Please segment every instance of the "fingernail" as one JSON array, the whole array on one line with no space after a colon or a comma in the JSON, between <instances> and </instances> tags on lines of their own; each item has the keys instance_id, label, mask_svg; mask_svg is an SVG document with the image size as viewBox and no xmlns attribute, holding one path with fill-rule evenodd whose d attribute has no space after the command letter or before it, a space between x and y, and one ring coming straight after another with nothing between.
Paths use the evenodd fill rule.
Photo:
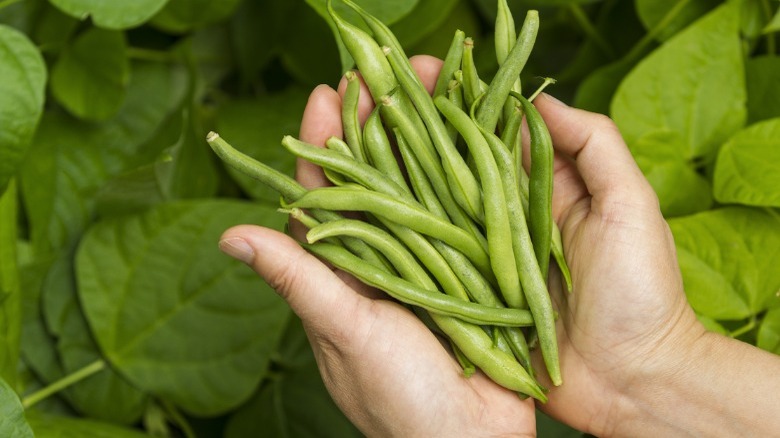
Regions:
<instances>
[{"instance_id":1,"label":"fingernail","mask_svg":"<svg viewBox=\"0 0 780 438\"><path fill-rule=\"evenodd\" d=\"M559 106L568 107L568 105L554 97L546 93L542 93L545 99L549 100L550 102L555 104Z\"/></svg>"},{"instance_id":2,"label":"fingernail","mask_svg":"<svg viewBox=\"0 0 780 438\"><path fill-rule=\"evenodd\" d=\"M219 243L219 247L222 252L230 256L247 264L251 264L253 262L255 255L254 251L250 245L242 238L233 237L235 238L222 239Z\"/></svg>"}]
</instances>

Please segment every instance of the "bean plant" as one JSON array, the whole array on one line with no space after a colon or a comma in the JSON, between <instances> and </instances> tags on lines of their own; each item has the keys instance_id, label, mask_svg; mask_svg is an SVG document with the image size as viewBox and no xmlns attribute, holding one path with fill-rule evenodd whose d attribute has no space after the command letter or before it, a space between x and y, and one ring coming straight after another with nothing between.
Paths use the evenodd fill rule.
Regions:
<instances>
[{"instance_id":1,"label":"bean plant","mask_svg":"<svg viewBox=\"0 0 780 438\"><path fill-rule=\"evenodd\" d=\"M278 296L246 267L220 254L215 243L223 230L238 223L255 223L283 230L290 211L279 213L279 194L224 163L211 151L205 135L216 131L236 149L282 174L291 175L295 163L284 135L296 136L308 92L320 82L334 86L356 64L323 0L141 0L121 2L78 0L0 0L0 437L127 437L360 436L327 395L300 323ZM656 193L675 239L687 297L700 319L711 329L780 355L780 165L780 60L778 56L779 4L776 0L508 0L518 31L528 10L539 11L539 35L518 79L526 98L550 76L557 81L545 90L571 105L612 116ZM465 77L475 71L486 85L498 75L502 49L499 4L496 0L354 0L391 29L408 56L423 53L444 58L458 29L468 38ZM581 436L539 413L539 436ZM366 29L356 12L339 0L332 7L348 23ZM478 98L479 82L462 95Z\"/></svg>"}]
</instances>

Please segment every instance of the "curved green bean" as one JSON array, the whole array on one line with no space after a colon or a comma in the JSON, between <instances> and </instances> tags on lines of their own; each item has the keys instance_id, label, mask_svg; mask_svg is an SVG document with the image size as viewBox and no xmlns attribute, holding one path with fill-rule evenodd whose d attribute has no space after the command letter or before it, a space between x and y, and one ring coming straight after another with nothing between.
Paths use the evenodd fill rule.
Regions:
<instances>
[{"instance_id":1,"label":"curved green bean","mask_svg":"<svg viewBox=\"0 0 780 438\"><path fill-rule=\"evenodd\" d=\"M534 44L538 30L539 23L538 12L534 10L529 10L526 16L517 40L505 61L499 68L491 83L481 104L477 110L476 118L479 125L489 132L493 132L503 111L504 104L512 87L526 63Z\"/></svg>"},{"instance_id":2,"label":"curved green bean","mask_svg":"<svg viewBox=\"0 0 780 438\"><path fill-rule=\"evenodd\" d=\"M357 74L351 70L346 72L345 77L347 81L346 89L342 99L342 106L341 111L343 131L346 142L352 151L354 157L358 160L362 162L366 161L362 138L361 127L358 116L358 106L360 94L360 83Z\"/></svg>"},{"instance_id":3,"label":"curved green bean","mask_svg":"<svg viewBox=\"0 0 780 438\"><path fill-rule=\"evenodd\" d=\"M453 77L454 72L460 68L463 51L463 42L465 38L465 33L460 30L456 30L437 79L434 89L433 98L437 97L445 94L448 90L449 84Z\"/></svg>"},{"instance_id":4,"label":"curved green bean","mask_svg":"<svg viewBox=\"0 0 780 438\"><path fill-rule=\"evenodd\" d=\"M341 187L330 187L310 190L303 196L287 207L316 208L338 211L362 211L386 218L426 235L433 237L447 243L465 254L475 265L481 271L490 271L490 263L488 255L478 240L468 232L450 223L435 216L423 208L393 196L370 190Z\"/></svg>"},{"instance_id":5,"label":"curved green bean","mask_svg":"<svg viewBox=\"0 0 780 438\"><path fill-rule=\"evenodd\" d=\"M533 319L529 311L521 309L492 308L474 303L468 302L443 294L437 290L426 290L408 281L389 274L363 261L343 248L333 245L321 242L316 244L301 244L304 248L316 255L321 257L340 269L351 274L366 284L380 289L402 302L424 308L430 312L454 317L475 324L515 327L533 326Z\"/></svg>"}]
</instances>

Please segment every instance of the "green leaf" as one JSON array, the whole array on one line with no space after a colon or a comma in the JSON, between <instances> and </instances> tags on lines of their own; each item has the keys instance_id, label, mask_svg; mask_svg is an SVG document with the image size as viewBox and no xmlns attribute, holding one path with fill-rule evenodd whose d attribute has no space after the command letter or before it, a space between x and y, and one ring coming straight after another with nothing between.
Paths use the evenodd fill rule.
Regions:
<instances>
[{"instance_id":1,"label":"green leaf","mask_svg":"<svg viewBox=\"0 0 780 438\"><path fill-rule=\"evenodd\" d=\"M280 145L283 135L297 135L301 115L306 103L307 94L299 89L291 88L281 93L268 96L259 99L230 101L219 109L217 121L217 129L221 136L239 150L268 165L288 175L294 174L295 157ZM279 194L260 184L256 181L228 167L228 172L251 197L274 206L278 205Z\"/></svg>"},{"instance_id":2,"label":"green leaf","mask_svg":"<svg viewBox=\"0 0 780 438\"><path fill-rule=\"evenodd\" d=\"M462 6L468 11L466 4L457 0L428 0L426 1L418 1L413 10L398 21L394 22L390 28L399 41L402 47L407 48L419 43L428 36L447 38L451 39L456 29L461 27L449 19L454 9L458 6ZM464 14L475 21L474 13ZM446 22L449 26L443 26ZM470 36L472 33L467 32Z\"/></svg>"},{"instance_id":3,"label":"green leaf","mask_svg":"<svg viewBox=\"0 0 780 438\"><path fill-rule=\"evenodd\" d=\"M776 56L759 56L747 60L745 66L747 89L748 122L752 123L757 121L776 117L780 117L780 81L777 80L777 72L780 71L780 57Z\"/></svg>"},{"instance_id":4,"label":"green leaf","mask_svg":"<svg viewBox=\"0 0 780 438\"><path fill-rule=\"evenodd\" d=\"M21 186L29 221L31 240L37 253L42 254L74 244L90 221L94 212L94 196L103 183L113 176L140 165L138 153L144 144L152 138L173 110L180 105L182 97L178 75L162 64L138 63L133 66L127 97L122 107L115 117L101 124L88 123L73 119L60 112L48 112L42 121L32 145L30 156L35 159L26 160L21 170Z\"/></svg>"},{"instance_id":5,"label":"green leaf","mask_svg":"<svg viewBox=\"0 0 780 438\"><path fill-rule=\"evenodd\" d=\"M17 379L17 371L20 349L20 336L22 319L21 310L21 299L20 276L17 260L17 244L18 234L17 230L18 212L17 192L15 181L12 179L5 192L0 195L0 380L4 380L11 385L16 385Z\"/></svg>"},{"instance_id":6,"label":"green leaf","mask_svg":"<svg viewBox=\"0 0 780 438\"><path fill-rule=\"evenodd\" d=\"M719 151L714 174L714 195L720 203L736 203L757 206L769 206L780 207L780 141L780 118L775 118L752 125L736 134Z\"/></svg>"},{"instance_id":7,"label":"green leaf","mask_svg":"<svg viewBox=\"0 0 780 438\"><path fill-rule=\"evenodd\" d=\"M51 87L53 95L66 109L79 118L98 121L110 118L118 111L124 100L129 76L129 63L126 52L126 44L123 32L91 28L83 33L60 57L52 70Z\"/></svg>"},{"instance_id":8,"label":"green leaf","mask_svg":"<svg viewBox=\"0 0 780 438\"><path fill-rule=\"evenodd\" d=\"M780 257L780 217L763 210L741 207L728 207L670 220L669 224L674 236L687 297L694 309L704 316L719 320L737 320L747 318L760 312L778 301L776 293L780 288L780 277L776 275L775 261Z\"/></svg>"},{"instance_id":9,"label":"green leaf","mask_svg":"<svg viewBox=\"0 0 780 438\"><path fill-rule=\"evenodd\" d=\"M780 9L778 9L775 14L771 20L762 31L765 34L776 32L780 31Z\"/></svg>"},{"instance_id":10,"label":"green leaf","mask_svg":"<svg viewBox=\"0 0 780 438\"><path fill-rule=\"evenodd\" d=\"M46 414L41 412L31 411L28 415L28 421L34 432L36 438L149 438L149 435L144 434L137 430L122 427L108 423L82 418L77 418Z\"/></svg>"},{"instance_id":11,"label":"green leaf","mask_svg":"<svg viewBox=\"0 0 780 438\"><path fill-rule=\"evenodd\" d=\"M684 141L686 158L703 157L708 159L726 139L743 126L746 115L745 102L746 98L739 31L738 8L729 2L702 18L671 39L640 62L620 85L612 102L611 113L629 145L646 134L659 131L675 132Z\"/></svg>"},{"instance_id":12,"label":"green leaf","mask_svg":"<svg viewBox=\"0 0 780 438\"><path fill-rule=\"evenodd\" d=\"M574 106L583 109L604 114L609 114L610 107L610 103L619 85L623 79L631 70L636 63L629 61L620 60L604 66L594 71L585 78L580 84L575 95Z\"/></svg>"},{"instance_id":13,"label":"green leaf","mask_svg":"<svg viewBox=\"0 0 780 438\"><path fill-rule=\"evenodd\" d=\"M293 12L291 12L285 29L283 42L280 49L281 61L289 74L303 84L314 86L322 83L335 85L339 79L343 71L352 67L354 63L338 39L335 39L325 20L305 4L297 3Z\"/></svg>"},{"instance_id":14,"label":"green leaf","mask_svg":"<svg viewBox=\"0 0 780 438\"><path fill-rule=\"evenodd\" d=\"M710 184L704 177L697 172L693 165L681 155L685 149L684 144L676 133L665 131L651 133L644 136L632 144L631 150L639 166L657 194L662 212L665 217L681 216L694 213L708 209L713 203Z\"/></svg>"},{"instance_id":15,"label":"green leaf","mask_svg":"<svg viewBox=\"0 0 780 438\"><path fill-rule=\"evenodd\" d=\"M657 39L660 41L665 41L720 4L722 0L635 0L636 10L639 17L646 29L650 30L656 27L659 23L664 24L662 31L658 34ZM671 10L673 15L668 15Z\"/></svg>"},{"instance_id":16,"label":"green leaf","mask_svg":"<svg viewBox=\"0 0 780 438\"><path fill-rule=\"evenodd\" d=\"M459 2L451 7L448 15L444 15L436 21L441 25L427 34L419 33L423 31L427 31L425 26L417 23L418 14L429 13L432 1L420 2L420 6L395 25L393 29L397 26L409 26L407 35L419 41L413 45L404 45L407 56L422 54L435 56L441 59L445 57L456 29L460 29L467 35L474 35L479 32L480 24L470 7L464 2ZM494 47L480 46L474 50L483 53L488 50L495 54ZM477 42L486 42L484 38Z\"/></svg>"},{"instance_id":17,"label":"green leaf","mask_svg":"<svg viewBox=\"0 0 780 438\"><path fill-rule=\"evenodd\" d=\"M715 320L699 314L696 314L697 318L702 324L705 328L708 331L725 335L729 336L729 331Z\"/></svg>"},{"instance_id":18,"label":"green leaf","mask_svg":"<svg viewBox=\"0 0 780 438\"><path fill-rule=\"evenodd\" d=\"M0 148L0 195L4 191L9 179L13 176L26 153L37 126L43 110L46 75L46 67L40 53L24 34L4 25L0 25L0 97Z\"/></svg>"},{"instance_id":19,"label":"green leaf","mask_svg":"<svg viewBox=\"0 0 780 438\"><path fill-rule=\"evenodd\" d=\"M34 436L25 418L24 410L20 401L13 389L4 380L0 378L0 436L18 438L33 438Z\"/></svg>"},{"instance_id":20,"label":"green leaf","mask_svg":"<svg viewBox=\"0 0 780 438\"><path fill-rule=\"evenodd\" d=\"M344 416L332 400L321 379L313 357L304 366L288 370L265 383L250 401L244 405L231 416L225 431L225 438L237 438L253 436L270 436L284 438L311 436L323 436L326 430L328 436L343 437L358 437L362 436L359 432Z\"/></svg>"},{"instance_id":21,"label":"green leaf","mask_svg":"<svg viewBox=\"0 0 780 438\"><path fill-rule=\"evenodd\" d=\"M273 209L245 203L214 200L163 204L141 215L105 220L94 225L82 240L77 257L79 293L84 310L102 351L112 365L138 387L171 402L196 415L214 415L227 411L247 399L267 370L271 353L282 334L289 312L282 300L247 267L221 254L216 244L221 233L231 225L262 222L279 229L286 218Z\"/></svg>"},{"instance_id":22,"label":"green leaf","mask_svg":"<svg viewBox=\"0 0 780 438\"><path fill-rule=\"evenodd\" d=\"M767 351L780 355L780 309L773 309L766 313L759 328L757 338L757 346Z\"/></svg>"},{"instance_id":23,"label":"green leaf","mask_svg":"<svg viewBox=\"0 0 780 438\"><path fill-rule=\"evenodd\" d=\"M54 5L66 13L81 20L89 18L99 27L117 30L139 26L148 20L166 4L169 0L144 0L122 1L84 0L48 0Z\"/></svg>"},{"instance_id":24,"label":"green leaf","mask_svg":"<svg viewBox=\"0 0 780 438\"><path fill-rule=\"evenodd\" d=\"M184 33L216 23L229 17L240 2L240 0L223 0L219 1L207 0L169 0L165 6L151 21L153 25L163 30L174 33Z\"/></svg>"}]
</instances>

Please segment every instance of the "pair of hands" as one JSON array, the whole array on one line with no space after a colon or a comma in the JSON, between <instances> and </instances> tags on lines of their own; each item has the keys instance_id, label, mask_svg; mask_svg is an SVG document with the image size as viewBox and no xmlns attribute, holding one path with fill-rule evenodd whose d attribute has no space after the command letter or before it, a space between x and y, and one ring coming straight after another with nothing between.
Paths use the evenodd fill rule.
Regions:
<instances>
[{"instance_id":1,"label":"pair of hands","mask_svg":"<svg viewBox=\"0 0 780 438\"><path fill-rule=\"evenodd\" d=\"M705 331L686 302L672 236L659 210L657 198L631 156L616 126L607 117L571 108L543 93L534 102L548 125L556 149L553 209L554 217L561 230L567 261L572 271L574 290L570 295L562 289L559 273L551 268L550 291L558 317L559 344L564 385L550 388L549 402L539 408L577 429L597 435L635 435L643 413L656 402L647 398L693 366L692 354L700 350ZM339 406L362 431L371 436L486 436L509 435L535 436L534 400L523 400L478 373L468 379L440 341L408 310L342 272L333 270L303 250L291 237L265 228L240 225L225 232L220 245L224 251L246 262L279 293L303 321L326 386ZM300 139L321 146L329 136L341 136L340 94L327 86L313 90L303 116ZM423 83L431 90L442 61L424 56L411 59ZM309 188L328 184L320 168L304 162L298 162L297 179ZM362 89L360 109L364 121L372 105L367 89ZM293 235L301 239L306 231L293 227ZM540 356L535 358L538 370L544 369Z\"/></svg>"}]
</instances>

